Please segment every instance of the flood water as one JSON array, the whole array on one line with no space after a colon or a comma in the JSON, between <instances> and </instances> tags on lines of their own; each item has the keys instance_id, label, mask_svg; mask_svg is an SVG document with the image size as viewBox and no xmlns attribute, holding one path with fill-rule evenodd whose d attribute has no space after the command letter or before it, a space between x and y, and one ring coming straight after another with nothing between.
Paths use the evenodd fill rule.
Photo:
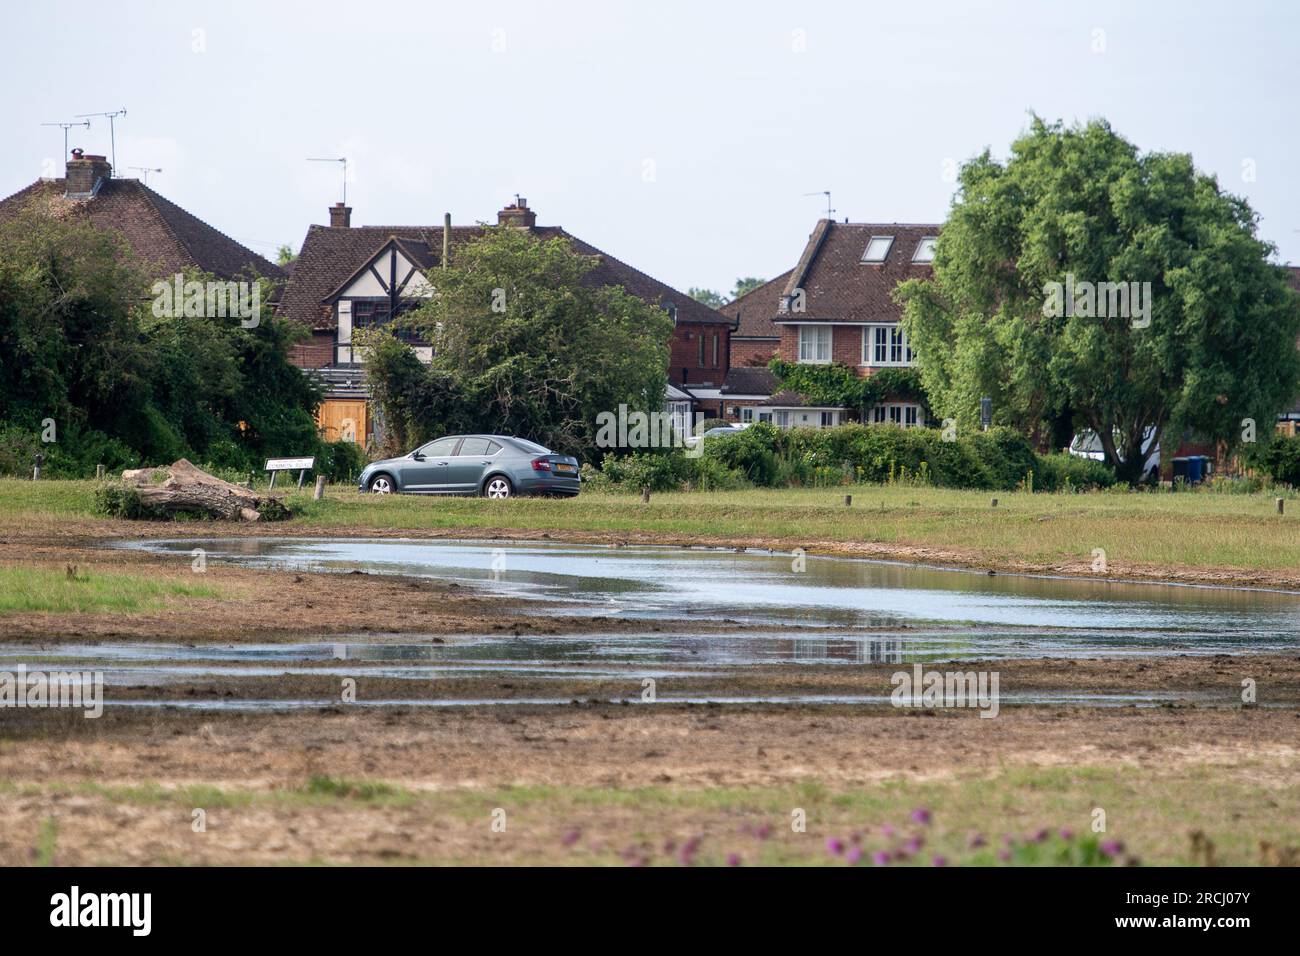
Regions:
<instances>
[{"instance_id":1,"label":"flood water","mask_svg":"<svg viewBox=\"0 0 1300 956\"><path fill-rule=\"evenodd\" d=\"M805 556L800 566L793 555L760 551L576 545L541 542L244 538L138 542L122 545L171 554L188 563L194 548L203 548L209 561L231 561L248 566L401 574L457 582L502 596L565 604L564 612L651 620L696 618L778 626L910 630L927 627L964 628L985 635L991 647L1016 630L1050 654L1075 644L1116 651L1179 646L1184 650L1275 650L1300 646L1300 594L1051 577L1001 575L846 558Z\"/></svg>"},{"instance_id":2,"label":"flood water","mask_svg":"<svg viewBox=\"0 0 1300 956\"><path fill-rule=\"evenodd\" d=\"M535 613L619 617L646 624L616 633L420 635L363 634L325 639L307 632L297 642L187 645L159 643L0 645L0 670L16 664L102 672L109 705L258 710L330 706L338 700L296 699L112 699L112 687L169 688L261 678L368 676L410 683L479 677L555 680L609 680L630 690L618 700L637 704L640 679L663 681L662 701L730 703L877 703L888 694L775 696L693 696L690 681L726 675L731 668L779 664L848 665L869 663L930 664L1027 658L1106 658L1275 652L1300 648L1300 594L977 573L854 559L729 550L575 545L541 542L241 538L120 543L190 561L200 547L208 562L283 569L409 575L459 583L480 593L531 600ZM1235 699L1230 686L1217 694L1003 692L1005 703L1084 703L1094 706L1139 706L1173 702L1229 706ZM459 697L432 693L356 702L364 706L454 706L499 703L568 704L567 697Z\"/></svg>"}]
</instances>

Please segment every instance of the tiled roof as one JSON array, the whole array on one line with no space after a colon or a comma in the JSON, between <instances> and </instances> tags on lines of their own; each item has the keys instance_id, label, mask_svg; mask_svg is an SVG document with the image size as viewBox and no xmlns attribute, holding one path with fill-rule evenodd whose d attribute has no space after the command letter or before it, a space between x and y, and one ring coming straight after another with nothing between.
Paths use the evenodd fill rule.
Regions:
<instances>
[{"instance_id":1,"label":"tiled roof","mask_svg":"<svg viewBox=\"0 0 1300 956\"><path fill-rule=\"evenodd\" d=\"M778 383L777 377L768 367L734 367L729 370L721 390L724 395L770 395Z\"/></svg>"},{"instance_id":2,"label":"tiled roof","mask_svg":"<svg viewBox=\"0 0 1300 956\"><path fill-rule=\"evenodd\" d=\"M782 292L793 270L788 271L721 307L719 311L734 322L738 320L738 327L731 338L767 338L780 339L780 328L772 323L773 318L777 313Z\"/></svg>"},{"instance_id":3,"label":"tiled roof","mask_svg":"<svg viewBox=\"0 0 1300 956\"><path fill-rule=\"evenodd\" d=\"M790 274L783 294L791 296L798 287L804 289L804 312L777 313L774 317L777 322L790 321L858 322L895 321L901 318L901 308L892 300L892 292L899 282L912 278L928 278L932 273L931 266L913 263L912 259L921 238L938 236L940 228L938 224L897 224L836 223L829 220L821 220L811 236L800 262ZM883 263L871 264L860 261L872 236L892 236L894 240Z\"/></svg>"},{"instance_id":4,"label":"tiled roof","mask_svg":"<svg viewBox=\"0 0 1300 956\"><path fill-rule=\"evenodd\" d=\"M383 247L391 238L395 238L422 269L441 266L443 226L387 226L331 227L311 225L281 301L280 314L318 329L333 329L336 320L329 296ZM620 285L630 293L658 306L675 305L678 322L730 324L729 318L556 227L532 227L532 234L543 239L559 237L568 239L577 253L600 258L597 266L587 277L595 285ZM455 261L454 249L483 234L485 228L477 226L452 226L450 240Z\"/></svg>"},{"instance_id":5,"label":"tiled roof","mask_svg":"<svg viewBox=\"0 0 1300 956\"><path fill-rule=\"evenodd\" d=\"M135 179L104 179L95 195L85 198L67 198L65 179L46 179L37 182L0 202L0 222L10 220L30 206L54 218L83 217L97 228L118 232L134 254L163 276L194 267L226 279L255 274L282 281L284 271Z\"/></svg>"}]
</instances>

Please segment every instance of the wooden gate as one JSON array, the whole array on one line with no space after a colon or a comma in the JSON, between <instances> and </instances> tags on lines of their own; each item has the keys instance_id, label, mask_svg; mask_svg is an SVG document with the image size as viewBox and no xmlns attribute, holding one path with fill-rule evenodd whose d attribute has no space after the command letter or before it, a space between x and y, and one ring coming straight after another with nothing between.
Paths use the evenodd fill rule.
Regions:
<instances>
[{"instance_id":1,"label":"wooden gate","mask_svg":"<svg viewBox=\"0 0 1300 956\"><path fill-rule=\"evenodd\" d=\"M366 445L370 437L370 427L367 404L364 400L327 399L321 403L318 412L317 423L323 438L328 441L351 441Z\"/></svg>"}]
</instances>

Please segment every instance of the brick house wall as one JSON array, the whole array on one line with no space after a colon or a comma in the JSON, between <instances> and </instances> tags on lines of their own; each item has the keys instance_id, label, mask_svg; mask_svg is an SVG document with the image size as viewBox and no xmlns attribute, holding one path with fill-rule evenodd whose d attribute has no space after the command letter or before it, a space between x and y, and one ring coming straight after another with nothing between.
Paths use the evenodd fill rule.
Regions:
<instances>
[{"instance_id":1,"label":"brick house wall","mask_svg":"<svg viewBox=\"0 0 1300 956\"><path fill-rule=\"evenodd\" d=\"M731 339L731 366L738 367L766 365L770 359L777 354L779 342L758 340Z\"/></svg>"},{"instance_id":2,"label":"brick house wall","mask_svg":"<svg viewBox=\"0 0 1300 956\"><path fill-rule=\"evenodd\" d=\"M730 365L730 327L724 324L680 323L675 326L670 342L669 379L673 385L690 387L711 383L713 387L720 387L725 379L726 373ZM704 362L700 362L700 339L702 335L704 342ZM714 346L715 335L717 339L716 357Z\"/></svg>"},{"instance_id":3,"label":"brick house wall","mask_svg":"<svg viewBox=\"0 0 1300 956\"><path fill-rule=\"evenodd\" d=\"M870 374L869 370L861 365L863 328L859 326L832 326L831 358L833 363L841 364L857 370L860 375ZM782 360L792 363L799 363L799 326L784 324L781 328L781 339L777 354Z\"/></svg>"}]
</instances>

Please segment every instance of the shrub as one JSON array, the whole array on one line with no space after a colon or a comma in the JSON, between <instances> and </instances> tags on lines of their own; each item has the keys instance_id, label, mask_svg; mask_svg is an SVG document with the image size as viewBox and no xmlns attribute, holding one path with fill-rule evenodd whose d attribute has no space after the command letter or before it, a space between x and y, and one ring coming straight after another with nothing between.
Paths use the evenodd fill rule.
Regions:
<instances>
[{"instance_id":1,"label":"shrub","mask_svg":"<svg viewBox=\"0 0 1300 956\"><path fill-rule=\"evenodd\" d=\"M1249 465L1263 470L1277 483L1300 487L1300 436L1287 436L1274 434L1268 442L1262 442L1246 451L1243 456Z\"/></svg>"},{"instance_id":2,"label":"shrub","mask_svg":"<svg viewBox=\"0 0 1300 956\"><path fill-rule=\"evenodd\" d=\"M1044 491L1084 491L1114 486L1116 479L1113 471L1102 462L1062 453L1039 456L1035 471L1035 487Z\"/></svg>"},{"instance_id":3,"label":"shrub","mask_svg":"<svg viewBox=\"0 0 1300 956\"><path fill-rule=\"evenodd\" d=\"M338 441L323 443L317 454L316 473L325 476L327 481L333 483L349 482L362 470L367 462L367 458L364 448L355 442Z\"/></svg>"}]
</instances>

